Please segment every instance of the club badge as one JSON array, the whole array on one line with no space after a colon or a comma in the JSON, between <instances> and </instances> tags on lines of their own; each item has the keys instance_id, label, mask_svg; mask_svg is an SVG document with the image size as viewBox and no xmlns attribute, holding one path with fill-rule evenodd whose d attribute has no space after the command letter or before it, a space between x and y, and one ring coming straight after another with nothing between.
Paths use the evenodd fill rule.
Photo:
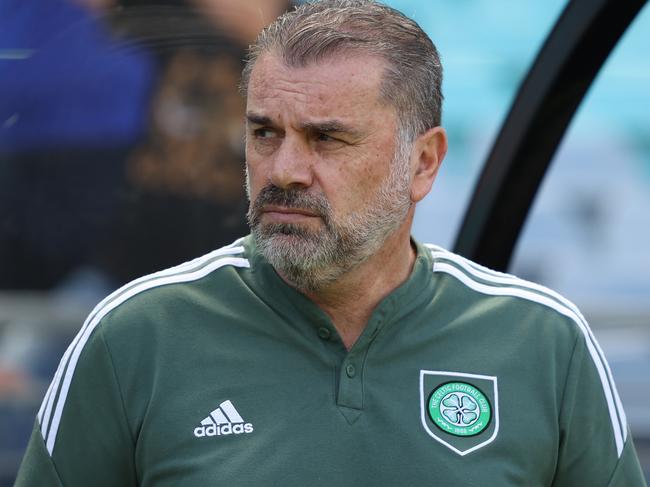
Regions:
<instances>
[{"instance_id":1,"label":"club badge","mask_svg":"<svg viewBox=\"0 0 650 487\"><path fill-rule=\"evenodd\" d=\"M461 456L476 450L494 441L498 433L498 394L496 377L456 372L420 370L421 417L425 431L436 440Z\"/></svg>"}]
</instances>

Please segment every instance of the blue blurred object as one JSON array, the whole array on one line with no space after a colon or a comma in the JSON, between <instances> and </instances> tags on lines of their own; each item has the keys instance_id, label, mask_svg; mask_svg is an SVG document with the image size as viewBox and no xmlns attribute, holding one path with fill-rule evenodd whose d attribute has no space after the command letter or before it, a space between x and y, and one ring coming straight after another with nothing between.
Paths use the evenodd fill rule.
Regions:
<instances>
[{"instance_id":1,"label":"blue blurred object","mask_svg":"<svg viewBox=\"0 0 650 487\"><path fill-rule=\"evenodd\" d=\"M134 145L143 138L148 128L150 101L158 78L154 58L143 49L125 48L121 42L111 36L105 20L66 0L1 0L0 6L0 182L0 287L47 288L54 285L72 269L89 261L98 245L107 238L119 207L119 194L124 185L125 163Z\"/></svg>"},{"instance_id":2,"label":"blue blurred object","mask_svg":"<svg viewBox=\"0 0 650 487\"><path fill-rule=\"evenodd\" d=\"M63 0L1 0L0 5L0 126L0 153L41 150L69 146L74 147L131 143L142 135L146 127L148 106L155 71L152 59L143 51L119 49L119 43L111 37L101 20L92 16L80 7Z\"/></svg>"}]
</instances>

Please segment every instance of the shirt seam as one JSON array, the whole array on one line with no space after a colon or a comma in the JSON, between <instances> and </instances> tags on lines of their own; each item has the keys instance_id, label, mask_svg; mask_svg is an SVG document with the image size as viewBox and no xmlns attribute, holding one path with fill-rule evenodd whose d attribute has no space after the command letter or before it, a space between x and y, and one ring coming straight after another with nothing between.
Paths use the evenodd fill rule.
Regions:
<instances>
[{"instance_id":1,"label":"shirt seam","mask_svg":"<svg viewBox=\"0 0 650 487\"><path fill-rule=\"evenodd\" d=\"M135 444L135 436L131 425L128 416L121 385L116 371L115 364L110 348L108 344L105 336L103 332L103 328L101 326L98 330L100 334L101 341L105 348L107 353L110 364L111 370L113 374L113 378L116 384L125 421L132 443Z\"/></svg>"},{"instance_id":2,"label":"shirt seam","mask_svg":"<svg viewBox=\"0 0 650 487\"><path fill-rule=\"evenodd\" d=\"M606 487L610 487L613 485L612 483L624 458L625 450L630 437L628 434L628 437L624 443L623 444L623 449L621 453L621 455L617 460L608 479L606 486Z\"/></svg>"},{"instance_id":3,"label":"shirt seam","mask_svg":"<svg viewBox=\"0 0 650 487\"><path fill-rule=\"evenodd\" d=\"M562 394L560 400L560 413L558 417L558 427L560 427L560 420L563 414L564 410L565 398L567 391L570 373L574 366L576 351L580 337L580 334L576 334L570 357L569 363L565 374L563 387L562 388Z\"/></svg>"}]
</instances>

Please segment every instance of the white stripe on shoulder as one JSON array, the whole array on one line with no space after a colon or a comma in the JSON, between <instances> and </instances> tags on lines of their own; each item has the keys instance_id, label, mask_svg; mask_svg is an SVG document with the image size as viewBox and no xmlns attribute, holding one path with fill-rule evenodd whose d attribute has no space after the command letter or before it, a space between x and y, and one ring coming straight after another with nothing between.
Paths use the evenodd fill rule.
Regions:
<instances>
[{"instance_id":1,"label":"white stripe on shoulder","mask_svg":"<svg viewBox=\"0 0 650 487\"><path fill-rule=\"evenodd\" d=\"M213 259L224 256L233 256L241 254L245 251L244 247L236 244L242 240L240 239L229 246L221 248L189 261L167 269L143 276L128 283L115 291L109 295L97 305L95 307L86 321L90 321L95 313L109 302L117 297L122 293L135 286L147 281L158 278L163 276L167 276L185 272L195 270L208 263Z\"/></svg>"},{"instance_id":2,"label":"white stripe on shoulder","mask_svg":"<svg viewBox=\"0 0 650 487\"><path fill-rule=\"evenodd\" d=\"M187 262L167 269L144 276L128 283L115 291L102 300L91 312L85 321L81 329L66 350L60 362L49 389L39 410L38 419L41 426L41 431L45 439L48 428L53 404L58 392L62 375L66 367L71 354L88 325L92 322L94 315L98 312L108 303L130 289L140 284L160 277L172 275L199 268L214 259L222 256L231 255L238 255L244 252L244 247L240 245L243 239L242 238L227 246L216 250Z\"/></svg>"},{"instance_id":3,"label":"white stripe on shoulder","mask_svg":"<svg viewBox=\"0 0 650 487\"><path fill-rule=\"evenodd\" d=\"M433 271L448 273L475 291L490 295L513 296L518 297L539 303L551 308L575 322L583 335L591 358L597 370L606 399L615 439L618 456L622 454L624 444L627 439L627 422L623 407L612 376L611 370L602 350L586 321L576 306L565 298L554 291L543 286L517 278L511 275L491 270L470 261L458 255L436 246L426 244L428 248L432 250L434 261ZM477 280L478 278L501 286L486 284ZM446 260L456 265L445 263L441 260ZM512 286L518 287L503 287L503 285Z\"/></svg>"},{"instance_id":4,"label":"white stripe on shoulder","mask_svg":"<svg viewBox=\"0 0 650 487\"><path fill-rule=\"evenodd\" d=\"M117 290L108 296L95 307L86 320L84 324L63 355L56 372L37 415L41 428L41 432L46 443L49 453L52 452L67 393L79 355L90 335L101 319L108 313L132 297L146 290L169 284L188 282L202 278L219 268L228 265L239 267L250 267L247 259L234 256L244 253L240 239L230 246L222 248L186 263L136 279ZM56 407L53 414L51 413L56 401Z\"/></svg>"},{"instance_id":5,"label":"white stripe on shoulder","mask_svg":"<svg viewBox=\"0 0 650 487\"><path fill-rule=\"evenodd\" d=\"M434 257L440 257L445 258L459 262L463 262L478 271L481 271L494 277L500 277L516 279L517 281L528 282L511 274L506 273L494 270L479 264L439 246L426 243L425 246L431 250ZM530 284L535 284L531 282Z\"/></svg>"},{"instance_id":6,"label":"white stripe on shoulder","mask_svg":"<svg viewBox=\"0 0 650 487\"><path fill-rule=\"evenodd\" d=\"M627 441L627 421L623 406L618 393L611 369L606 359L603 351L586 320L576 305L558 293L547 287L531 282L523 280L512 275L499 272L490 269L473 262L461 256L432 245L426 245L433 250L432 254L434 258L439 257L447 259L456 263L472 274L484 280L491 281L500 284L507 284L525 287L534 290L551 297L574 312L577 318L573 321L580 322L584 325L583 332L586 332L586 339L591 341L605 367L616 405L624 441Z\"/></svg>"}]
</instances>

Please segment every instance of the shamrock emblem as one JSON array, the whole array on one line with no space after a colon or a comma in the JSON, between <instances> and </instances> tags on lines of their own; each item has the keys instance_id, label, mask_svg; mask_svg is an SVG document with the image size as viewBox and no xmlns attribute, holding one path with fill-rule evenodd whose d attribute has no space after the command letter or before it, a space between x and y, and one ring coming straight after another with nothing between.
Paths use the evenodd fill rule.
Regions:
<instances>
[{"instance_id":1,"label":"shamrock emblem","mask_svg":"<svg viewBox=\"0 0 650 487\"><path fill-rule=\"evenodd\" d=\"M471 374L457 373L458 376L467 377L489 387L488 381L494 379L491 389L496 410L492 409L491 399L472 383L463 381L453 381L443 382L444 378L455 377L453 372L421 371L421 393L422 419L423 425L428 434L460 455L464 455L493 441L498 431L498 417L496 379L486 376L475 376ZM466 438L461 441L454 437ZM426 392L431 391L427 399Z\"/></svg>"},{"instance_id":2,"label":"shamrock emblem","mask_svg":"<svg viewBox=\"0 0 650 487\"><path fill-rule=\"evenodd\" d=\"M441 411L445 418L451 423L458 426L468 426L475 422L478 418L478 403L469 395L461 393L453 393L448 395L442 400L441 407Z\"/></svg>"}]
</instances>

